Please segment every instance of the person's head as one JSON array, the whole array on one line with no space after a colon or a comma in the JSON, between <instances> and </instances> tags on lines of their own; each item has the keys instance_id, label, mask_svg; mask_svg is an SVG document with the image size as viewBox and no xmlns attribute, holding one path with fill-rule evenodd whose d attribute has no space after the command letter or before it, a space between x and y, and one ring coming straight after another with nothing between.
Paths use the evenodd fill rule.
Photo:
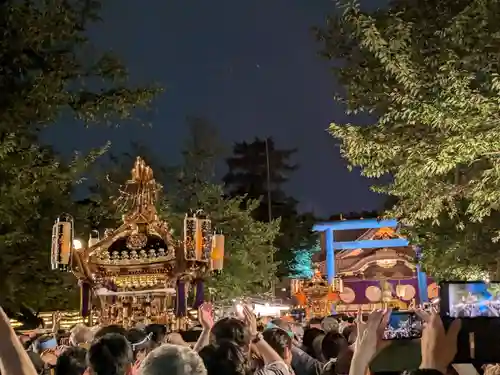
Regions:
<instances>
[{"instance_id":1,"label":"person's head","mask_svg":"<svg viewBox=\"0 0 500 375\"><path fill-rule=\"evenodd\" d=\"M288 332L292 332L292 325L288 322L282 319L272 319L274 320L270 321L271 324Z\"/></svg>"},{"instance_id":2,"label":"person's head","mask_svg":"<svg viewBox=\"0 0 500 375\"><path fill-rule=\"evenodd\" d=\"M147 326L146 325L145 331L147 334L151 334L151 340L157 345L161 345L164 341L167 334L167 328L165 325L159 324L151 324Z\"/></svg>"},{"instance_id":3,"label":"person's head","mask_svg":"<svg viewBox=\"0 0 500 375\"><path fill-rule=\"evenodd\" d=\"M69 341L72 346L78 346L82 344L90 343L92 341L93 337L93 336L92 332L90 328L83 324L77 324L71 329Z\"/></svg>"},{"instance_id":4,"label":"person's head","mask_svg":"<svg viewBox=\"0 0 500 375\"><path fill-rule=\"evenodd\" d=\"M174 375L206 375L207 373L203 362L198 353L187 347L178 346L176 345L165 344L151 351L142 362L140 366L140 375L161 375L165 374Z\"/></svg>"},{"instance_id":5,"label":"person's head","mask_svg":"<svg viewBox=\"0 0 500 375\"><path fill-rule=\"evenodd\" d=\"M237 343L226 340L219 340L217 343L211 344L203 348L199 353L205 365L208 375L249 375L253 374L248 357L243 348L239 345Z\"/></svg>"},{"instance_id":6,"label":"person's head","mask_svg":"<svg viewBox=\"0 0 500 375\"><path fill-rule=\"evenodd\" d=\"M304 330L303 340L302 341L305 351L311 355L314 352L313 347L313 343L316 338L316 337L324 335L324 333L321 329L315 328L308 328Z\"/></svg>"},{"instance_id":7,"label":"person's head","mask_svg":"<svg viewBox=\"0 0 500 375\"><path fill-rule=\"evenodd\" d=\"M338 332L339 326L337 319L331 316L324 318L321 323L321 328L325 333L330 332Z\"/></svg>"},{"instance_id":8,"label":"person's head","mask_svg":"<svg viewBox=\"0 0 500 375\"><path fill-rule=\"evenodd\" d=\"M285 362L289 365L291 364L292 354L292 339L289 333L284 330L280 328L274 328L263 331L263 338Z\"/></svg>"},{"instance_id":9,"label":"person's head","mask_svg":"<svg viewBox=\"0 0 500 375\"><path fill-rule=\"evenodd\" d=\"M91 344L87 357L88 363L94 375L125 375L130 374L133 362L133 354L131 345L123 335L115 333L109 333L99 338Z\"/></svg>"},{"instance_id":10,"label":"person's head","mask_svg":"<svg viewBox=\"0 0 500 375\"><path fill-rule=\"evenodd\" d=\"M319 329L323 328L321 326L322 318L316 317L314 317L310 319L308 325L309 328L315 328Z\"/></svg>"},{"instance_id":11,"label":"person's head","mask_svg":"<svg viewBox=\"0 0 500 375\"><path fill-rule=\"evenodd\" d=\"M83 375L87 368L86 361L87 350L83 348L77 347L70 347L66 349L58 356L56 364L54 368L54 375Z\"/></svg>"},{"instance_id":12,"label":"person's head","mask_svg":"<svg viewBox=\"0 0 500 375\"><path fill-rule=\"evenodd\" d=\"M212 338L215 343L217 343L223 340L226 341L231 341L244 348L248 348L251 340L250 334L246 325L243 321L235 318L223 318L215 323L211 330Z\"/></svg>"},{"instance_id":13,"label":"person's head","mask_svg":"<svg viewBox=\"0 0 500 375\"><path fill-rule=\"evenodd\" d=\"M147 335L144 331L134 328L127 331L126 337L130 344L131 344L134 355L134 360L140 360L144 359L148 352L153 349L153 343L151 339L152 334Z\"/></svg>"},{"instance_id":14,"label":"person's head","mask_svg":"<svg viewBox=\"0 0 500 375\"><path fill-rule=\"evenodd\" d=\"M338 355L337 360L335 366L335 373L341 375L349 374L353 353L352 349L348 347L348 348L344 350Z\"/></svg>"},{"instance_id":15,"label":"person's head","mask_svg":"<svg viewBox=\"0 0 500 375\"><path fill-rule=\"evenodd\" d=\"M165 341L166 343L175 345L184 346L189 346L189 344L185 342L182 336L177 332L173 332L167 335L166 334Z\"/></svg>"},{"instance_id":16,"label":"person's head","mask_svg":"<svg viewBox=\"0 0 500 375\"><path fill-rule=\"evenodd\" d=\"M104 335L113 333L114 334L118 334L124 336L126 336L127 332L127 330L121 326L119 325L111 325L99 328L95 333L94 331L94 335L93 339L96 340L104 336Z\"/></svg>"},{"instance_id":17,"label":"person's head","mask_svg":"<svg viewBox=\"0 0 500 375\"><path fill-rule=\"evenodd\" d=\"M57 348L58 344L56 338L51 335L44 335L37 337L32 343L32 348L35 353L41 354L50 350L54 350Z\"/></svg>"},{"instance_id":18,"label":"person's head","mask_svg":"<svg viewBox=\"0 0 500 375\"><path fill-rule=\"evenodd\" d=\"M356 326L352 325L347 325L349 326L344 326L341 332L341 333L348 342L349 344L353 344L355 340L355 336L354 335Z\"/></svg>"},{"instance_id":19,"label":"person's head","mask_svg":"<svg viewBox=\"0 0 500 375\"><path fill-rule=\"evenodd\" d=\"M347 341L344 336L336 332L328 332L323 339L321 345L321 349L323 356L325 360L329 360L335 358L337 358L341 351L345 350L348 346Z\"/></svg>"}]
</instances>

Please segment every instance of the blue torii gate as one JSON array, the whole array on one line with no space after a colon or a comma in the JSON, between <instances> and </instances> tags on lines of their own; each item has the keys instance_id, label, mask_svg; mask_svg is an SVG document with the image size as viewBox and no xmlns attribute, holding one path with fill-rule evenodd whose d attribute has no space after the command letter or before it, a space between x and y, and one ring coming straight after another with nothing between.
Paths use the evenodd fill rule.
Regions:
<instances>
[{"instance_id":1,"label":"blue torii gate","mask_svg":"<svg viewBox=\"0 0 500 375\"><path fill-rule=\"evenodd\" d=\"M382 240L365 240L342 242L336 242L334 238L334 231L365 229L397 228L398 224L397 220L393 219L377 220L379 219L361 219L359 220L348 220L318 223L313 226L313 231L320 232L325 232L326 252L326 267L328 283L331 285L336 274L335 265L335 250L364 249L390 247L405 247L409 245L408 239L401 238ZM417 279L419 292L420 302L428 302L427 289L427 277L425 273L421 271L420 265L417 262ZM420 249L416 247L417 259L420 257Z\"/></svg>"}]
</instances>

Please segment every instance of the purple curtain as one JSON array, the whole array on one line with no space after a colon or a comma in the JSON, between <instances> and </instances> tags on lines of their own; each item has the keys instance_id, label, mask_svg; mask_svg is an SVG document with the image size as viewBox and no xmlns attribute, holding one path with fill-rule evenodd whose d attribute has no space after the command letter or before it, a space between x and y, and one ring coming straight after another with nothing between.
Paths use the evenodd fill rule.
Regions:
<instances>
[{"instance_id":1,"label":"purple curtain","mask_svg":"<svg viewBox=\"0 0 500 375\"><path fill-rule=\"evenodd\" d=\"M91 288L88 282L82 282L80 286L80 313L82 317L88 317L90 313L91 309Z\"/></svg>"},{"instance_id":2,"label":"purple curtain","mask_svg":"<svg viewBox=\"0 0 500 375\"><path fill-rule=\"evenodd\" d=\"M193 305L193 309L197 309L203 304L205 299L204 292L204 283L202 279L197 279L195 282L195 296Z\"/></svg>"},{"instance_id":3,"label":"purple curtain","mask_svg":"<svg viewBox=\"0 0 500 375\"><path fill-rule=\"evenodd\" d=\"M179 280L177 281L176 292L176 317L185 317L187 313L186 306L186 284L184 280Z\"/></svg>"}]
</instances>

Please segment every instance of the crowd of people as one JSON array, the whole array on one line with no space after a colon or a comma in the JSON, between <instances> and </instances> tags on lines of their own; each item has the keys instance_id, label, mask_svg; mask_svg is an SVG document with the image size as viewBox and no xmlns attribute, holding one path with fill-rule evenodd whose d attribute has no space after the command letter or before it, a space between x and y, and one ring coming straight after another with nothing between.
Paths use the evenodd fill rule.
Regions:
<instances>
[{"instance_id":1,"label":"crowd of people","mask_svg":"<svg viewBox=\"0 0 500 375\"><path fill-rule=\"evenodd\" d=\"M74 326L68 334L20 335L13 330L5 313L0 308L0 375L188 375L328 375L332 374L366 375L371 361L384 346L390 345L391 341L383 340L383 331L387 325L389 313L385 311L376 311L369 314L366 320L359 314L357 318L342 316L332 316L321 319L313 318L304 325L280 319L256 317L250 308L245 306L240 317L226 317L214 322L208 305L203 305L199 311L199 326L187 332L168 332L166 326L155 324L126 329L118 325L91 327L80 325ZM456 343L459 326L459 320L446 333L438 315L428 315L421 343L422 362L419 369L414 370L421 375L445 375L456 352Z\"/></svg>"}]
</instances>

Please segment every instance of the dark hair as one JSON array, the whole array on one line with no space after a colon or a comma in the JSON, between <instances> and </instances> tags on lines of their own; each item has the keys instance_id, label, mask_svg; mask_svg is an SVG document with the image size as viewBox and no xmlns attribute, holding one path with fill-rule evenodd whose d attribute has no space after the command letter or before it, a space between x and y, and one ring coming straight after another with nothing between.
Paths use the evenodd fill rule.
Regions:
<instances>
[{"instance_id":1,"label":"dark hair","mask_svg":"<svg viewBox=\"0 0 500 375\"><path fill-rule=\"evenodd\" d=\"M353 351L352 349L348 347L348 348L344 350L338 355L337 360L335 366L335 372L340 375L349 374L352 359L353 355Z\"/></svg>"},{"instance_id":2,"label":"dark hair","mask_svg":"<svg viewBox=\"0 0 500 375\"><path fill-rule=\"evenodd\" d=\"M223 318L215 323L211 330L214 340L217 343L221 341L229 341L233 342L239 346L244 347L248 347L251 339L250 334L247 327L244 322L238 319L234 318Z\"/></svg>"},{"instance_id":3,"label":"dark hair","mask_svg":"<svg viewBox=\"0 0 500 375\"><path fill-rule=\"evenodd\" d=\"M304 330L303 340L302 341L304 348L309 349L305 351L310 352L308 351L312 352L313 348L313 343L316 337L323 335L324 335L324 333L321 329L315 328L308 328Z\"/></svg>"},{"instance_id":4,"label":"dark hair","mask_svg":"<svg viewBox=\"0 0 500 375\"><path fill-rule=\"evenodd\" d=\"M55 375L82 375L85 371L87 367L86 362L86 358L87 352L84 348L76 347L69 347L62 352L57 359L56 366L55 364L54 371Z\"/></svg>"},{"instance_id":5,"label":"dark hair","mask_svg":"<svg viewBox=\"0 0 500 375\"><path fill-rule=\"evenodd\" d=\"M94 375L125 375L129 367L133 362L133 352L130 344L124 336L116 333L110 333L101 337L91 345L87 357L89 365Z\"/></svg>"},{"instance_id":6,"label":"dark hair","mask_svg":"<svg viewBox=\"0 0 500 375\"><path fill-rule=\"evenodd\" d=\"M351 342L350 343L350 339L351 335L354 331L356 327L354 325L351 325L344 327L342 331L342 334L344 337L350 344L354 342L355 341Z\"/></svg>"},{"instance_id":7,"label":"dark hair","mask_svg":"<svg viewBox=\"0 0 500 375\"><path fill-rule=\"evenodd\" d=\"M253 374L246 354L242 348L237 343L226 340L221 340L217 343L206 346L199 352L199 354L203 361L207 370L207 375L249 375Z\"/></svg>"},{"instance_id":8,"label":"dark hair","mask_svg":"<svg viewBox=\"0 0 500 375\"><path fill-rule=\"evenodd\" d=\"M288 333L282 329L278 328L274 328L263 331L263 336L264 340L268 343L281 358L285 359L285 354L287 350L291 350L292 344L292 339Z\"/></svg>"},{"instance_id":9,"label":"dark hair","mask_svg":"<svg viewBox=\"0 0 500 375\"><path fill-rule=\"evenodd\" d=\"M149 324L145 329L146 334L152 334L151 339L154 343L161 345L163 342L167 333L167 328L165 325L159 324Z\"/></svg>"},{"instance_id":10,"label":"dark hair","mask_svg":"<svg viewBox=\"0 0 500 375\"><path fill-rule=\"evenodd\" d=\"M143 331L135 328L127 330L126 337L130 344L131 344L134 355L134 360L138 359L137 358L137 354L141 352L148 353L154 347L153 343L150 339L151 337Z\"/></svg>"},{"instance_id":11,"label":"dark hair","mask_svg":"<svg viewBox=\"0 0 500 375\"><path fill-rule=\"evenodd\" d=\"M180 331L179 333L184 341L188 343L192 343L197 342L197 341L201 335L202 331L203 330L195 330L191 329L191 330L184 331Z\"/></svg>"},{"instance_id":12,"label":"dark hair","mask_svg":"<svg viewBox=\"0 0 500 375\"><path fill-rule=\"evenodd\" d=\"M344 336L336 332L328 332L322 340L321 349L323 356L327 361L333 358L337 358L340 352L342 351L348 346L347 341Z\"/></svg>"},{"instance_id":13,"label":"dark hair","mask_svg":"<svg viewBox=\"0 0 500 375\"><path fill-rule=\"evenodd\" d=\"M288 332L291 332L292 330L292 325L288 322L282 319L274 319L270 322L274 325Z\"/></svg>"},{"instance_id":14,"label":"dark hair","mask_svg":"<svg viewBox=\"0 0 500 375\"><path fill-rule=\"evenodd\" d=\"M315 324L315 325L320 324L321 324L321 323L323 319L318 317L314 317L312 318L311 318L308 324L308 326Z\"/></svg>"},{"instance_id":15,"label":"dark hair","mask_svg":"<svg viewBox=\"0 0 500 375\"><path fill-rule=\"evenodd\" d=\"M123 336L126 336L127 332L127 330L121 326L119 325L111 325L100 328L94 335L94 340L96 340L102 337L107 334L119 334Z\"/></svg>"}]
</instances>

